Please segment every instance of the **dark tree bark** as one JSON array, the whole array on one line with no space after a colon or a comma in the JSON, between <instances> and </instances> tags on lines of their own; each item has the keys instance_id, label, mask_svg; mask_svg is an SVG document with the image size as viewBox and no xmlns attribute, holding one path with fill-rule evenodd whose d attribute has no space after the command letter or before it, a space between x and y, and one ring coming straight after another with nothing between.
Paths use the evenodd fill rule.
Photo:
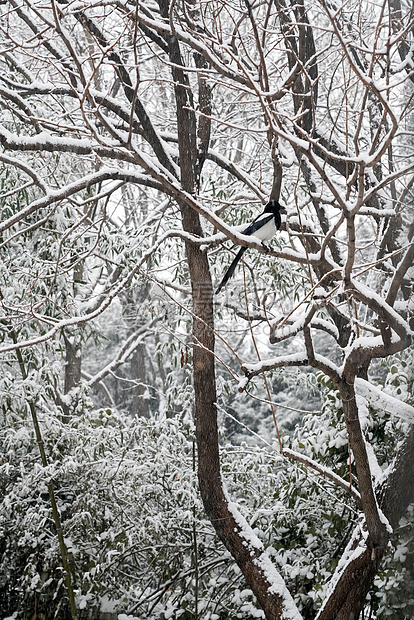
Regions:
<instances>
[{"instance_id":1,"label":"dark tree bark","mask_svg":"<svg viewBox=\"0 0 414 620\"><path fill-rule=\"evenodd\" d=\"M215 359L214 354L215 341L213 303L213 287L207 254L194 244L187 242L186 249L193 301L193 377L199 488L205 510L218 536L234 558L263 609L268 620L278 620L283 615L284 597L270 590L271 584L258 562L263 554L263 548L253 548L248 542L241 527L230 510L223 488L220 464L216 401ZM187 76L184 70L178 40L170 36L168 44L175 90L181 181L183 190L191 194L196 191L200 170L199 166L203 159L203 152L198 158L196 140L197 128L192 99ZM180 205L183 229L195 236L204 236L199 215L182 201ZM161 15L168 17L169 8L167 0L160 0ZM202 94L205 107L209 106L205 89ZM199 133L206 140L206 129L201 127ZM204 141L203 150L207 147Z\"/></svg>"}]
</instances>

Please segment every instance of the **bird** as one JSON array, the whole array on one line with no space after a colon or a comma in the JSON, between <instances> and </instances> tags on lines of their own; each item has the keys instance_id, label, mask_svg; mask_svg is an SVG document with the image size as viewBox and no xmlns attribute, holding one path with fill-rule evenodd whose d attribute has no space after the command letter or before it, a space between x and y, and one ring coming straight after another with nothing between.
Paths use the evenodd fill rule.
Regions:
<instances>
[{"instance_id":1,"label":"bird","mask_svg":"<svg viewBox=\"0 0 414 620\"><path fill-rule=\"evenodd\" d=\"M254 236L260 239L264 247L268 249L264 242L272 238L276 232L281 226L281 214L284 214L288 211L277 201L271 200L265 207L263 212L255 218L251 224L246 229L242 231L244 235ZM233 261L226 272L220 284L216 290L216 295L221 291L235 271L237 265L248 247L241 247Z\"/></svg>"}]
</instances>

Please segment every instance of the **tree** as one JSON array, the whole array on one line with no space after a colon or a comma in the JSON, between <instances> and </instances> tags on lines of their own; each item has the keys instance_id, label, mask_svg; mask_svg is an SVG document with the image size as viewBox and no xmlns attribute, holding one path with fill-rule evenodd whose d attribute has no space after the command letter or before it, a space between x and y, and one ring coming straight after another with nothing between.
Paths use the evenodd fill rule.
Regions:
<instances>
[{"instance_id":1,"label":"tree","mask_svg":"<svg viewBox=\"0 0 414 620\"><path fill-rule=\"evenodd\" d=\"M413 409L377 389L376 361L398 355L412 346L412 267L414 250L410 203L414 166L409 159L412 147L412 8L398 2L373 5L273 1L264 3L177 2L138 3L120 0L93 4L10 0L2 5L3 56L1 144L5 175L0 242L6 255L1 294L4 334L1 350L7 356L27 354L27 366L36 373L35 347L43 346L50 361L54 349L64 347L66 377L62 388L51 370L43 371L51 387L46 397L31 384L30 402L51 397L67 421L82 408L82 343L93 333L95 322L122 295L130 301L136 281L154 283L192 319L191 343L199 486L204 508L220 539L231 553L268 619L301 617L296 605L263 545L224 490L220 465L215 358L216 332L235 356L226 366L233 376L245 373L239 389L246 390L253 378L279 368L310 367L325 375L339 395L350 446L350 480L323 468L323 473L351 495L361 514L317 618L350 619L359 615L387 547L390 534L413 499L413 426L397 447L394 461L385 472L378 465L367 438L366 409L378 402L404 416ZM212 269L222 272L222 260L207 250L227 239L255 250L260 260L221 307L213 298ZM290 212L276 249L267 253L260 243L239 233L230 223L242 223L252 203L265 203L268 197L285 202ZM253 320L269 326L272 354L257 346L258 363L241 357L219 321L229 311L233 321ZM133 354L153 332L155 307L151 301L148 312L110 363L88 383L96 385ZM279 442L282 454L320 472L322 465ZM321 355L319 331L326 332L331 353ZM261 334L260 327L251 328L254 340ZM130 202L120 200L124 191L130 192ZM288 296L281 304L274 290Z\"/></svg>"}]
</instances>

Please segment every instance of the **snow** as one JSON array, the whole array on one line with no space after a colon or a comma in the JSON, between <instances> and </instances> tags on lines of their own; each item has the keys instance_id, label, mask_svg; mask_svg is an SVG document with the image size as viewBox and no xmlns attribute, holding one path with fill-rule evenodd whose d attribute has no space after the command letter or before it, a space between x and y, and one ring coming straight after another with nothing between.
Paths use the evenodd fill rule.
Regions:
<instances>
[{"instance_id":1,"label":"snow","mask_svg":"<svg viewBox=\"0 0 414 620\"><path fill-rule=\"evenodd\" d=\"M393 533L393 529L387 518L383 512L380 508L377 502L377 509L380 521L385 525L387 531L391 536Z\"/></svg>"},{"instance_id":2,"label":"snow","mask_svg":"<svg viewBox=\"0 0 414 620\"><path fill-rule=\"evenodd\" d=\"M253 561L261 570L270 584L268 590L271 593L280 596L283 600L283 612L280 620L302 620L302 617L297 608L289 592L283 579L271 561L264 549L263 543L254 532L238 509L235 503L228 501L228 508L235 520L240 530L239 535L246 541L246 545L251 549L251 555L254 556L259 552L258 557L255 557Z\"/></svg>"},{"instance_id":3,"label":"snow","mask_svg":"<svg viewBox=\"0 0 414 620\"><path fill-rule=\"evenodd\" d=\"M401 401L394 397L384 392L379 386L375 386L361 378L357 378L355 381L355 386L357 394L365 397L368 403L370 403L375 409L382 409L388 413L396 416L410 423L414 423L414 407Z\"/></svg>"},{"instance_id":4,"label":"snow","mask_svg":"<svg viewBox=\"0 0 414 620\"><path fill-rule=\"evenodd\" d=\"M79 610L82 610L87 608L88 602L93 600L94 598L93 594L89 593L88 593L84 595L80 595L76 597L76 603Z\"/></svg>"},{"instance_id":5,"label":"snow","mask_svg":"<svg viewBox=\"0 0 414 620\"><path fill-rule=\"evenodd\" d=\"M339 374L339 370L337 366L328 358L324 356L319 354L315 354L315 360L319 365L323 366L332 373L336 375Z\"/></svg>"},{"instance_id":6,"label":"snow","mask_svg":"<svg viewBox=\"0 0 414 620\"><path fill-rule=\"evenodd\" d=\"M263 572L267 580L272 584L268 590L270 593L278 595L283 598L283 610L281 620L302 620L302 617L296 605L287 588L283 579L271 561L267 554L262 554L260 557L255 559L254 562Z\"/></svg>"},{"instance_id":7,"label":"snow","mask_svg":"<svg viewBox=\"0 0 414 620\"><path fill-rule=\"evenodd\" d=\"M107 595L105 595L101 598L100 605L100 609L101 613L114 613L116 610L116 608L120 601L118 600L114 600L110 599Z\"/></svg>"},{"instance_id":8,"label":"snow","mask_svg":"<svg viewBox=\"0 0 414 620\"><path fill-rule=\"evenodd\" d=\"M338 330L336 326L333 322L325 320L326 319L317 318L312 320L311 325L311 326L316 328L321 329L332 335L335 339L339 339L339 334Z\"/></svg>"},{"instance_id":9,"label":"snow","mask_svg":"<svg viewBox=\"0 0 414 620\"><path fill-rule=\"evenodd\" d=\"M323 612L326 603L335 589L342 575L349 565L359 557L367 550L366 541L368 534L363 516L361 516L361 521L356 527L345 550L340 559L334 574L330 580L329 585L325 594L324 601L315 619L316 620L320 617Z\"/></svg>"},{"instance_id":10,"label":"snow","mask_svg":"<svg viewBox=\"0 0 414 620\"><path fill-rule=\"evenodd\" d=\"M386 302L384 298L363 283L354 281L356 280L352 278L351 286L361 293L366 300L366 304L370 305L370 301L374 302L374 305L384 310L385 313L394 321L397 328L399 328L407 334L413 334L408 323L403 318L395 309Z\"/></svg>"},{"instance_id":11,"label":"snow","mask_svg":"<svg viewBox=\"0 0 414 620\"><path fill-rule=\"evenodd\" d=\"M365 443L371 475L375 484L382 476L382 470L375 455L375 453L370 443L366 439L366 435L370 422L370 417L367 400L363 396L356 394L356 399L361 427Z\"/></svg>"},{"instance_id":12,"label":"snow","mask_svg":"<svg viewBox=\"0 0 414 620\"><path fill-rule=\"evenodd\" d=\"M228 508L235 520L240 529L240 535L247 541L249 545L257 550L261 551L264 549L263 544L250 527L245 519L239 511L235 503L228 501Z\"/></svg>"},{"instance_id":13,"label":"snow","mask_svg":"<svg viewBox=\"0 0 414 620\"><path fill-rule=\"evenodd\" d=\"M404 563L406 559L406 556L409 551L409 549L405 546L400 546L399 548L398 546L394 553L394 561Z\"/></svg>"},{"instance_id":14,"label":"snow","mask_svg":"<svg viewBox=\"0 0 414 620\"><path fill-rule=\"evenodd\" d=\"M298 319L289 325L286 325L279 328L277 323L271 326L274 330L273 338L272 342L278 342L294 336L298 333L303 330L306 322L306 318L305 316ZM338 336L338 331L334 323L318 318L314 318L309 322L310 327L322 330L337 338Z\"/></svg>"},{"instance_id":15,"label":"snow","mask_svg":"<svg viewBox=\"0 0 414 620\"><path fill-rule=\"evenodd\" d=\"M340 476L331 469L316 461L308 456L285 447L284 450L284 454L286 457L290 457L302 463L307 467L312 469L341 488L345 488L351 491L353 497L358 501L360 501L360 496L357 490L353 488L349 489L349 484Z\"/></svg>"},{"instance_id":16,"label":"snow","mask_svg":"<svg viewBox=\"0 0 414 620\"><path fill-rule=\"evenodd\" d=\"M277 332L277 339L280 340L288 338L297 334L301 330L302 330L305 324L306 317L304 316L295 321L291 324L278 328L276 324L275 329Z\"/></svg>"},{"instance_id":17,"label":"snow","mask_svg":"<svg viewBox=\"0 0 414 620\"><path fill-rule=\"evenodd\" d=\"M41 132L35 136L19 136L10 132L2 126L0 126L0 135L2 135L8 146L14 145L18 148L24 148L24 147L36 149L46 149L47 145L51 145L56 147L60 146L69 151L72 150L77 152L90 153L92 150L92 145L89 139L77 139L66 136L62 138L45 131Z\"/></svg>"},{"instance_id":18,"label":"snow","mask_svg":"<svg viewBox=\"0 0 414 620\"><path fill-rule=\"evenodd\" d=\"M308 360L305 352L300 352L298 353L290 354L282 356L271 358L252 364L245 364L244 368L248 374L253 373L257 374L261 372L265 369L274 368L285 365L302 365L306 364Z\"/></svg>"}]
</instances>

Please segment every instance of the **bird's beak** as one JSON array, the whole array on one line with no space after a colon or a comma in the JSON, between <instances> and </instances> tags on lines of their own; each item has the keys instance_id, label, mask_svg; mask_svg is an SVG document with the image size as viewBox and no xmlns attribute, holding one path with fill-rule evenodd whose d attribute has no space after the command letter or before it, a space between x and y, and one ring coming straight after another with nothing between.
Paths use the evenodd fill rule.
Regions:
<instances>
[{"instance_id":1,"label":"bird's beak","mask_svg":"<svg viewBox=\"0 0 414 620\"><path fill-rule=\"evenodd\" d=\"M287 209L285 207L281 207L279 210L280 213L283 214L287 214Z\"/></svg>"}]
</instances>

